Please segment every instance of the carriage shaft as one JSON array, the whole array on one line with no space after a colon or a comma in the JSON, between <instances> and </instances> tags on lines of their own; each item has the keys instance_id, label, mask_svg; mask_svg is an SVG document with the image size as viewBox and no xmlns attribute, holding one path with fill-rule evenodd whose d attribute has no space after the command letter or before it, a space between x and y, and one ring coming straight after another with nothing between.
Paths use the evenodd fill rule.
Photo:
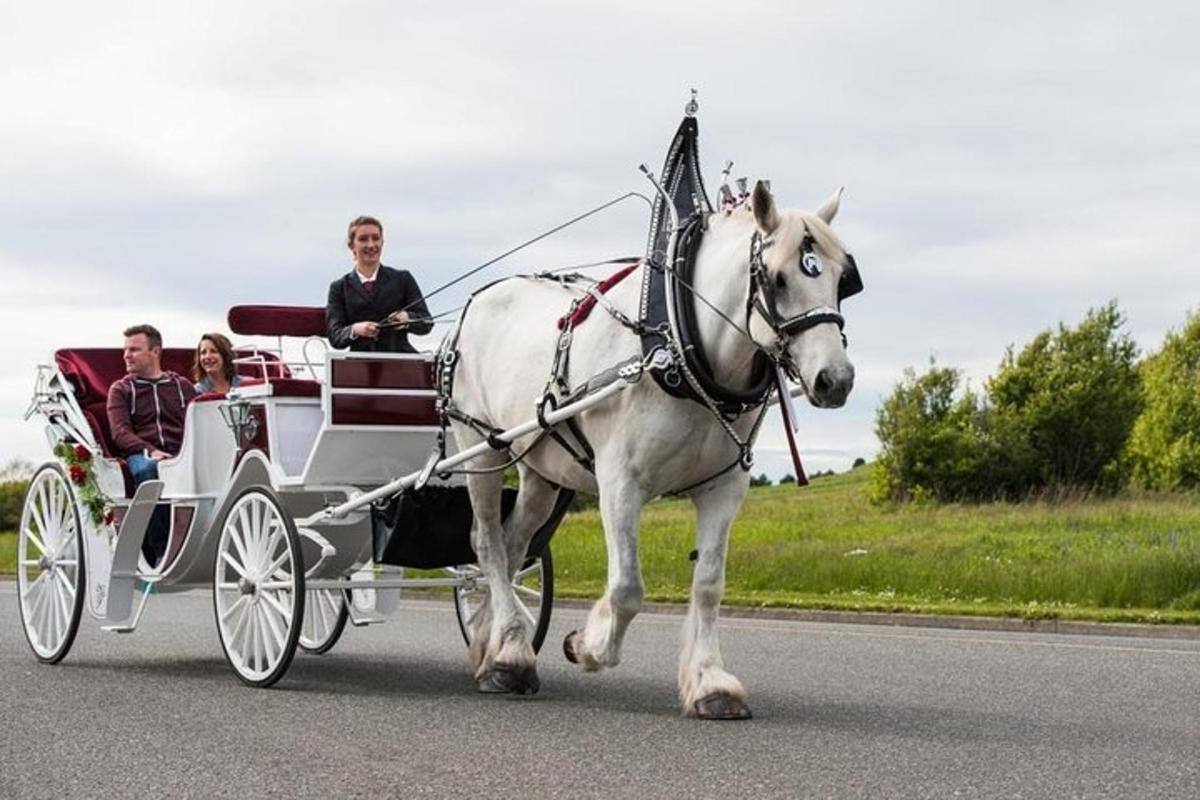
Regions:
<instances>
[{"instance_id":1,"label":"carriage shaft","mask_svg":"<svg viewBox=\"0 0 1200 800\"><path fill-rule=\"evenodd\" d=\"M330 507L308 517L296 521L298 526L309 526L331 518L337 518L363 508L377 500L389 497L416 484L426 470L418 470L371 491L356 496L339 505ZM640 371L629 378L620 379L579 400L544 414L547 425L553 425L572 417L633 385L640 376ZM449 470L473 459L493 449L489 443L482 442L440 461L432 468L435 473ZM538 419L534 419L498 434L496 438L506 443L510 443L541 428Z\"/></svg>"}]
</instances>

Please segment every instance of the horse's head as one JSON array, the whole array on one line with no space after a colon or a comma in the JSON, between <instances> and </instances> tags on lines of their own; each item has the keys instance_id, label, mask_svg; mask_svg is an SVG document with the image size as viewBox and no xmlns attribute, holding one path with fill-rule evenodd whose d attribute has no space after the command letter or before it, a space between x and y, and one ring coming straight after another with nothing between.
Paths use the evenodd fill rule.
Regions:
<instances>
[{"instance_id":1,"label":"horse's head","mask_svg":"<svg viewBox=\"0 0 1200 800\"><path fill-rule=\"evenodd\" d=\"M778 210L765 182L757 182L750 201L756 229L752 243L750 301L747 310L749 332L755 342L778 361L794 380L800 382L813 406L832 408L843 405L854 383L854 369L846 353L840 302L863 288L855 262L829 226L838 209L841 191L837 191L814 213Z\"/></svg>"}]
</instances>

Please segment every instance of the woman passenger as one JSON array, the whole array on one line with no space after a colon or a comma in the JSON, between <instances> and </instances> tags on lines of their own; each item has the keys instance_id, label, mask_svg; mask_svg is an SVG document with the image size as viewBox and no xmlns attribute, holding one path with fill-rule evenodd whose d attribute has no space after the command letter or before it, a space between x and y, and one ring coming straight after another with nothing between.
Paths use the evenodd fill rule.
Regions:
<instances>
[{"instance_id":1,"label":"woman passenger","mask_svg":"<svg viewBox=\"0 0 1200 800\"><path fill-rule=\"evenodd\" d=\"M196 350L192 372L197 394L208 392L225 394L242 382L242 376L236 373L234 361L235 356L231 342L222 333L205 333L201 338Z\"/></svg>"}]
</instances>

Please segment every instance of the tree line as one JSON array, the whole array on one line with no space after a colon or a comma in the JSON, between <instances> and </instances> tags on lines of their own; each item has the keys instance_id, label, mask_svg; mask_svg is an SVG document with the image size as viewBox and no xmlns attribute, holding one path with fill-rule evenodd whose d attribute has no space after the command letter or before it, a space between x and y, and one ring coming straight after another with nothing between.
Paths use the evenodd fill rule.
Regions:
<instances>
[{"instance_id":1,"label":"tree line","mask_svg":"<svg viewBox=\"0 0 1200 800\"><path fill-rule=\"evenodd\" d=\"M876 412L876 432L882 449L871 470L870 497L877 502L914 500L967 501L1011 500L1056 493L1110 493L1126 487L1164 491L1200 487L1200 313L1191 313L1182 329L1170 331L1159 349L1145 358L1124 328L1125 317L1114 302L1090 311L1079 325L1042 331L1019 351L1009 346L995 372L978 392L965 384L962 371L932 362L922 374L909 368Z\"/></svg>"}]
</instances>

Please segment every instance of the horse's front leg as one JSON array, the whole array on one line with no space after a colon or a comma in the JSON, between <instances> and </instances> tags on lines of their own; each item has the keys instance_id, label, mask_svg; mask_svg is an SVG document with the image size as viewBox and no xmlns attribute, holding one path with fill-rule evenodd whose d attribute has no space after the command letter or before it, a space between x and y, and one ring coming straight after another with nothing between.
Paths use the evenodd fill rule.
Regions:
<instances>
[{"instance_id":1,"label":"horse's front leg","mask_svg":"<svg viewBox=\"0 0 1200 800\"><path fill-rule=\"evenodd\" d=\"M638 524L645 497L641 489L625 475L613 476L605 481L598 463L599 503L606 537L608 573L605 593L593 606L583 630L572 631L564 641L564 652L567 658L587 672L615 666L620 662L620 647L628 625L641 609L644 590L637 549Z\"/></svg>"},{"instance_id":2,"label":"horse's front leg","mask_svg":"<svg viewBox=\"0 0 1200 800\"><path fill-rule=\"evenodd\" d=\"M472 622L472 644L469 653L479 691L487 693L536 693L540 687L527 624L511 585L511 574L504 528L501 522L501 493L503 478L500 473L469 475L468 484L474 515L471 538L482 576L488 587L487 606L481 610L480 617Z\"/></svg>"},{"instance_id":3,"label":"horse's front leg","mask_svg":"<svg viewBox=\"0 0 1200 800\"><path fill-rule=\"evenodd\" d=\"M717 626L719 608L724 590L727 547L731 525L744 500L748 479L745 473L737 469L693 494L692 499L697 511L697 553L690 604L683 628L683 643L679 666L679 691L684 713L704 719L749 719L751 714L746 702L746 692L740 681L725 669L720 651Z\"/></svg>"}]
</instances>

